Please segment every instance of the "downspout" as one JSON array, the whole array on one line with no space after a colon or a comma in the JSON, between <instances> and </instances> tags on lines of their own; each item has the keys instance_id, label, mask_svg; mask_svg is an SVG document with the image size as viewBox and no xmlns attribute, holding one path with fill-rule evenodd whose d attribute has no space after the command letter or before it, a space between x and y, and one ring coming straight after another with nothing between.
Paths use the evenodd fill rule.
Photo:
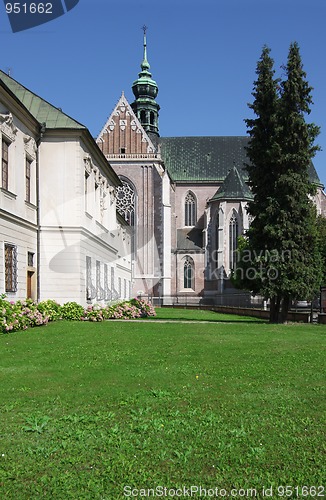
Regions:
<instances>
[{"instance_id":1,"label":"downspout","mask_svg":"<svg viewBox=\"0 0 326 500\"><path fill-rule=\"evenodd\" d=\"M43 122L40 127L40 134L38 139L36 142L37 147L36 152L36 203L37 211L36 209L37 217L37 276L37 302L41 301L40 300L40 266L40 234L41 230L40 217L40 160L39 162L40 156L40 145L46 129L46 124L47 123Z\"/></svg>"}]
</instances>

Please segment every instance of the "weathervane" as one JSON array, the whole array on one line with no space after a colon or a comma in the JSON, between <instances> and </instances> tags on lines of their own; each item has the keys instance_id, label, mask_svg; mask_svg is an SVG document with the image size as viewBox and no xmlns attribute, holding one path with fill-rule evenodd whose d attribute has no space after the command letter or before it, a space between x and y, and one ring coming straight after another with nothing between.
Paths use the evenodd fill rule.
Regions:
<instances>
[{"instance_id":1,"label":"weathervane","mask_svg":"<svg viewBox=\"0 0 326 500\"><path fill-rule=\"evenodd\" d=\"M144 24L142 28L143 32L144 30L144 35L146 35L146 30L147 32L148 27Z\"/></svg>"}]
</instances>

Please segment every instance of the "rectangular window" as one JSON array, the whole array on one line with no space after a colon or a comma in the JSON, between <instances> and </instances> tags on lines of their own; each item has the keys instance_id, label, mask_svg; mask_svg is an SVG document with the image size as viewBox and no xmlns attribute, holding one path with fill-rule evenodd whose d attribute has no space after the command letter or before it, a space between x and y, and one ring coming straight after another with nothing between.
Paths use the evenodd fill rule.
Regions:
<instances>
[{"instance_id":1,"label":"rectangular window","mask_svg":"<svg viewBox=\"0 0 326 500\"><path fill-rule=\"evenodd\" d=\"M108 284L108 268L107 264L104 264L104 288L107 293L109 287Z\"/></svg>"},{"instance_id":2,"label":"rectangular window","mask_svg":"<svg viewBox=\"0 0 326 500\"><path fill-rule=\"evenodd\" d=\"M26 158L25 177L25 182L26 200L27 202L31 202L31 164L32 162L27 158Z\"/></svg>"},{"instance_id":3,"label":"rectangular window","mask_svg":"<svg viewBox=\"0 0 326 500\"><path fill-rule=\"evenodd\" d=\"M3 138L2 141L2 188L6 189L8 192L9 188L9 181L8 176L9 172L8 167L8 163L9 153L8 155L9 149L9 145Z\"/></svg>"},{"instance_id":4,"label":"rectangular window","mask_svg":"<svg viewBox=\"0 0 326 500\"><path fill-rule=\"evenodd\" d=\"M94 293L92 282L92 267L91 258L90 256L86 256L86 300L90 300L94 298Z\"/></svg>"},{"instance_id":5,"label":"rectangular window","mask_svg":"<svg viewBox=\"0 0 326 500\"><path fill-rule=\"evenodd\" d=\"M96 263L96 283L97 295L98 299L100 297L101 281L101 266L100 261L97 260Z\"/></svg>"},{"instance_id":6,"label":"rectangular window","mask_svg":"<svg viewBox=\"0 0 326 500\"><path fill-rule=\"evenodd\" d=\"M34 256L35 254L31 252L28 252L28 266L30 267L34 267Z\"/></svg>"},{"instance_id":7,"label":"rectangular window","mask_svg":"<svg viewBox=\"0 0 326 500\"><path fill-rule=\"evenodd\" d=\"M115 272L114 267L111 267L111 291L113 292L115 289Z\"/></svg>"},{"instance_id":8,"label":"rectangular window","mask_svg":"<svg viewBox=\"0 0 326 500\"><path fill-rule=\"evenodd\" d=\"M17 292L17 246L10 244L5 244L5 292Z\"/></svg>"}]
</instances>

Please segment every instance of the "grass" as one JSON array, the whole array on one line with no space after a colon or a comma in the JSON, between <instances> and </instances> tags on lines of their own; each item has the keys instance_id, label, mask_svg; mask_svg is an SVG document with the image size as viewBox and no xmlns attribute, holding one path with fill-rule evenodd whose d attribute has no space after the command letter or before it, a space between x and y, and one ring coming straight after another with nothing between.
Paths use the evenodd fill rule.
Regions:
<instances>
[{"instance_id":1,"label":"grass","mask_svg":"<svg viewBox=\"0 0 326 500\"><path fill-rule=\"evenodd\" d=\"M263 321L254 317L244 316L236 316L232 314L213 312L215 311L197 309L175 308L169 308L163 307L156 309L157 316L148 318L149 320L153 320L157 319L162 320L193 321L232 322L252 322Z\"/></svg>"},{"instance_id":2,"label":"grass","mask_svg":"<svg viewBox=\"0 0 326 500\"><path fill-rule=\"evenodd\" d=\"M125 485L134 488L176 487L200 485L204 488L244 489L257 488L257 498L262 498L262 488L282 486L320 486L325 476L325 438L324 434L325 394L324 366L326 327L310 325L271 325L259 322L207 323L110 322L91 324L62 321L24 332L0 336L1 364L0 400L1 404L0 437L0 498L19 499L49 498L58 499L123 499Z\"/></svg>"}]
</instances>

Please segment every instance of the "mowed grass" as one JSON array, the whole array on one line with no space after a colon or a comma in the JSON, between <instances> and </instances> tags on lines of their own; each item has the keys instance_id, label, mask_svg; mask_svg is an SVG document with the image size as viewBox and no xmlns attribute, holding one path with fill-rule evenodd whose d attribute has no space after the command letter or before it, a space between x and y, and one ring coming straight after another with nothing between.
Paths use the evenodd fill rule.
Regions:
<instances>
[{"instance_id":1,"label":"mowed grass","mask_svg":"<svg viewBox=\"0 0 326 500\"><path fill-rule=\"evenodd\" d=\"M49 498L54 499L122 499L132 489L199 485L203 488L246 489L257 488L257 498L262 498L262 488L282 486L319 486L325 478L325 327L309 325L273 325L257 322L210 323L108 322L92 324L62 321L23 332L0 336L0 396L1 408L0 431L0 498L19 499Z\"/></svg>"},{"instance_id":2,"label":"mowed grass","mask_svg":"<svg viewBox=\"0 0 326 500\"><path fill-rule=\"evenodd\" d=\"M217 322L215 321L224 322L253 322L261 321L263 320L252 317L246 316L236 316L232 314L222 313L212 311L203 309L190 309L179 307L173 308L163 307L156 309L157 317L149 317L148 320L166 320L173 321L171 320L184 321L208 321Z\"/></svg>"}]
</instances>

